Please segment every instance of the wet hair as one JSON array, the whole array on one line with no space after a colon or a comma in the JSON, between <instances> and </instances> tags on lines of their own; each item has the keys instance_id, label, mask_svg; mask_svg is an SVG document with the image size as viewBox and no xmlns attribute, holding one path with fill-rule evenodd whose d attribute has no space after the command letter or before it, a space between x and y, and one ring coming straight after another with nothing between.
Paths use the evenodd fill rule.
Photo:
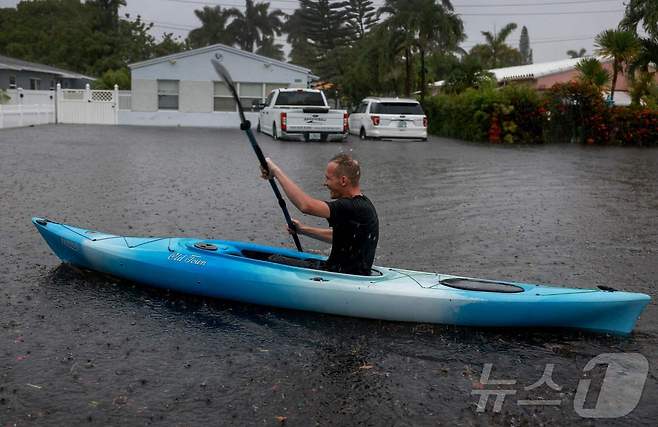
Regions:
<instances>
[{"instance_id":1,"label":"wet hair","mask_svg":"<svg viewBox=\"0 0 658 427\"><path fill-rule=\"evenodd\" d=\"M351 184L355 186L359 184L360 174L360 166L357 160L353 159L351 155L345 153L341 153L334 156L330 161L336 163L337 165L335 172L338 177L343 176L347 177Z\"/></svg>"}]
</instances>

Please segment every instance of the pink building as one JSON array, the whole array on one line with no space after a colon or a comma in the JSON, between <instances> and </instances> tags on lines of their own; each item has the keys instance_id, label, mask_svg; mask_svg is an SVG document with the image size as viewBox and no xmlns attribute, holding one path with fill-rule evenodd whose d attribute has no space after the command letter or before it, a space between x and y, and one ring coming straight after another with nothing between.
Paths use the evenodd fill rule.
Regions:
<instances>
[{"instance_id":1,"label":"pink building","mask_svg":"<svg viewBox=\"0 0 658 427\"><path fill-rule=\"evenodd\" d=\"M546 90L556 83L562 83L578 79L579 71L574 67L584 58L575 58L556 61L494 69L489 70L496 78L500 85L503 85L510 82L523 82L528 84L539 90ZM625 74L618 74L615 90L614 100L616 105L630 105L630 97L628 93L629 84ZM601 57L597 58L610 73L612 76L612 59ZM439 88L443 82L436 82L432 85Z\"/></svg>"}]
</instances>

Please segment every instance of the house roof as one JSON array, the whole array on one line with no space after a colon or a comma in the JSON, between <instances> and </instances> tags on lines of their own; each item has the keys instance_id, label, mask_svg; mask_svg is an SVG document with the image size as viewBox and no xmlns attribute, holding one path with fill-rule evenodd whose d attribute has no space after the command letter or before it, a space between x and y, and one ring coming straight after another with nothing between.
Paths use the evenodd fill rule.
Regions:
<instances>
[{"instance_id":1,"label":"house roof","mask_svg":"<svg viewBox=\"0 0 658 427\"><path fill-rule=\"evenodd\" d=\"M574 69L578 63L586 58L569 58L569 59L517 66L491 69L487 71L493 74L498 82L535 79L549 75L556 74ZM603 63L609 62L611 59L601 56L594 57ZM445 81L438 81L431 84L434 86L442 86Z\"/></svg>"},{"instance_id":2,"label":"house roof","mask_svg":"<svg viewBox=\"0 0 658 427\"><path fill-rule=\"evenodd\" d=\"M506 81L519 80L534 79L545 76L555 74L574 69L578 63L585 58L571 58L569 59L533 64L509 67L487 70L496 76L497 81ZM601 62L609 62L608 58L598 56L597 59Z\"/></svg>"},{"instance_id":3,"label":"house roof","mask_svg":"<svg viewBox=\"0 0 658 427\"><path fill-rule=\"evenodd\" d=\"M70 71L42 64L34 63L18 59L0 55L0 69L19 71L29 71L53 74L65 78L95 80L95 78Z\"/></svg>"},{"instance_id":4,"label":"house roof","mask_svg":"<svg viewBox=\"0 0 658 427\"><path fill-rule=\"evenodd\" d=\"M221 50L256 60L265 63L271 64L294 71L300 72L308 74L317 79L319 77L312 74L310 69L285 62L276 60L260 55L235 48L222 44L216 44L208 46L185 51L144 61L130 64L128 66L132 69L140 68L167 61L193 56L199 54Z\"/></svg>"}]
</instances>

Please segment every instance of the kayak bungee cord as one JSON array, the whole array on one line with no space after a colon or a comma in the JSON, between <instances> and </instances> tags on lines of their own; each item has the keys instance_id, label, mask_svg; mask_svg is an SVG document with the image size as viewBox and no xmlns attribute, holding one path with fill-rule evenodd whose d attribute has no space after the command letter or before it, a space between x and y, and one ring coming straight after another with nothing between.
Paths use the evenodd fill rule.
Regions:
<instances>
[{"instance_id":1,"label":"kayak bungee cord","mask_svg":"<svg viewBox=\"0 0 658 427\"><path fill-rule=\"evenodd\" d=\"M251 123L246 119L242 105L233 81L227 69L216 59L211 59L214 68L217 73L224 81L232 94L234 99L237 104L241 122L240 129L245 131L262 168L270 175L270 171L262 151L257 142L251 130ZM293 224L284 200L273 177L270 176L268 180L282 210L287 224L290 230L298 251L303 252L301 244L294 224Z\"/></svg>"}]
</instances>

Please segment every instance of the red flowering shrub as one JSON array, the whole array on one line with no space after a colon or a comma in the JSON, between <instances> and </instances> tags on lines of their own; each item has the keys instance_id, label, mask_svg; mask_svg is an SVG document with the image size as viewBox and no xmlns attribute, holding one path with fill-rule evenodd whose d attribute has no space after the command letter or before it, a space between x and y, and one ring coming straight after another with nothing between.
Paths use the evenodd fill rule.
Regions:
<instances>
[{"instance_id":1,"label":"red flowering shrub","mask_svg":"<svg viewBox=\"0 0 658 427\"><path fill-rule=\"evenodd\" d=\"M624 107L608 107L598 89L591 85L579 82L569 82L555 85L542 96L532 88L514 85L497 88L470 89L458 95L441 95L425 99L424 109L429 119L431 133L439 135L474 141L488 141L492 143L578 142L587 144L658 145L658 111L644 108Z\"/></svg>"},{"instance_id":2,"label":"red flowering shrub","mask_svg":"<svg viewBox=\"0 0 658 427\"><path fill-rule=\"evenodd\" d=\"M592 85L575 82L560 83L556 84L545 93L549 118L546 128L546 140L553 142L584 142L590 144L608 143L610 139L608 120L609 111L597 88Z\"/></svg>"},{"instance_id":3,"label":"red flowering shrub","mask_svg":"<svg viewBox=\"0 0 658 427\"><path fill-rule=\"evenodd\" d=\"M624 107L615 107L611 109L611 118L612 136L613 142L625 145L654 146L658 146L658 111L640 108Z\"/></svg>"}]
</instances>

